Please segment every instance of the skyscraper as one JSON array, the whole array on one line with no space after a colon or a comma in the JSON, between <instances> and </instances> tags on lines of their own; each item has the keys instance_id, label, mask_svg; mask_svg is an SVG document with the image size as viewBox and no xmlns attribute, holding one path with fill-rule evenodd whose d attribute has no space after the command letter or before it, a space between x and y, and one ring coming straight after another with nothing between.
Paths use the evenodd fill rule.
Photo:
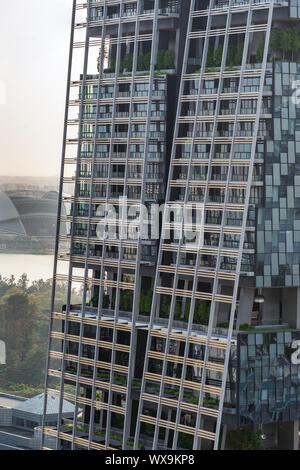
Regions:
<instances>
[{"instance_id":1,"label":"skyscraper","mask_svg":"<svg viewBox=\"0 0 300 470\"><path fill-rule=\"evenodd\" d=\"M46 435L57 437L57 448L85 449L224 449L243 436L243 428L263 437L268 447L290 448L298 447L300 407L300 369L295 354L300 333L299 289L300 239L300 150L298 82L300 78L300 3L296 0L137 0L89 1L83 4L74 0L60 199L69 212L59 215L59 222L70 227L67 237L58 229L46 391L75 403L74 420L66 422L60 415L56 427L43 429ZM59 281L66 284L65 305L56 295L55 286Z\"/></svg>"}]
</instances>

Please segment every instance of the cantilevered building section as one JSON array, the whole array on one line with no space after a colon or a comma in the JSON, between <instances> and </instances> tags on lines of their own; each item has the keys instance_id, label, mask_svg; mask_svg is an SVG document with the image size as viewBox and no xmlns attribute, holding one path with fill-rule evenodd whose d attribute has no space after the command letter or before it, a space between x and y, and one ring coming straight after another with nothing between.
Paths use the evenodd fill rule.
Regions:
<instances>
[{"instance_id":1,"label":"cantilevered building section","mask_svg":"<svg viewBox=\"0 0 300 470\"><path fill-rule=\"evenodd\" d=\"M44 435L56 437L58 449L225 449L237 442L240 427L260 429L268 448L297 448L300 410L300 368L293 354L294 341L300 338L300 172L300 102L297 91L300 74L300 2L293 0L134 0L92 1L82 4L74 0L60 199L69 212L59 213L59 221L71 228L67 236L58 229L46 389L48 394L75 404L74 418L66 421L60 412L56 428L44 428ZM64 300L56 287L63 283L67 291Z\"/></svg>"}]
</instances>

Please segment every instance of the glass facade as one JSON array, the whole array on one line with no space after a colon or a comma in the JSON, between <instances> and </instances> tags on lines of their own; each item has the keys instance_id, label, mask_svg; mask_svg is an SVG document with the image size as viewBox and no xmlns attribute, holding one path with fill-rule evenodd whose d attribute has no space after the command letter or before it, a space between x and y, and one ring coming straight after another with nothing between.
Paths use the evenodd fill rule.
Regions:
<instances>
[{"instance_id":1,"label":"glass facade","mask_svg":"<svg viewBox=\"0 0 300 470\"><path fill-rule=\"evenodd\" d=\"M299 286L300 282L299 270L300 262L300 130L299 126L300 108L300 101L297 97L297 82L300 78L300 63L275 61L273 69L273 139L265 141L264 176L264 195L261 206L258 208L256 237L257 235L257 248L256 287Z\"/></svg>"},{"instance_id":2,"label":"glass facade","mask_svg":"<svg viewBox=\"0 0 300 470\"><path fill-rule=\"evenodd\" d=\"M238 337L237 354L238 368L237 397L238 421L239 425L270 423L281 421L291 421L300 418L300 365L293 365L292 355L296 350L293 346L293 342L300 339L300 330L294 330L286 331L282 330L272 332L240 333Z\"/></svg>"}]
</instances>

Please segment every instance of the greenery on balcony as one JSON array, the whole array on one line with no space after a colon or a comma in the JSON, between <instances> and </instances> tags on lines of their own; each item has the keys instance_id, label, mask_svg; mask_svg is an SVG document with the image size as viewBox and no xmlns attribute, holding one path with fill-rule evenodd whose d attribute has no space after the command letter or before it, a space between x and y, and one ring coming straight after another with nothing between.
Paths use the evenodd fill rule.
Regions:
<instances>
[{"instance_id":1,"label":"greenery on balcony","mask_svg":"<svg viewBox=\"0 0 300 470\"><path fill-rule=\"evenodd\" d=\"M225 71L235 70L238 67L240 67L242 62L244 47L244 42L238 42L236 45L232 44L228 46ZM222 59L223 53L223 45L219 45L214 51L214 47L209 47L207 55L207 59L205 72L210 73L217 72L221 66ZM261 63L263 58L265 44L264 40L258 44L255 56L253 54L252 62ZM195 73L200 73L202 69L198 69Z\"/></svg>"},{"instance_id":2,"label":"greenery on balcony","mask_svg":"<svg viewBox=\"0 0 300 470\"><path fill-rule=\"evenodd\" d=\"M184 433L179 432L178 435L178 445L181 449L182 448L190 450L193 449L194 437L193 435L189 435Z\"/></svg>"},{"instance_id":3,"label":"greenery on balcony","mask_svg":"<svg viewBox=\"0 0 300 470\"><path fill-rule=\"evenodd\" d=\"M175 52L171 50L159 50L157 54L157 57L156 70L173 70L175 67Z\"/></svg>"},{"instance_id":4,"label":"greenery on balcony","mask_svg":"<svg viewBox=\"0 0 300 470\"><path fill-rule=\"evenodd\" d=\"M195 396L191 393L185 392L183 395L183 399L188 401L189 403L193 404L198 405L199 401L199 397ZM219 404L219 400L217 399L204 397L203 400L203 404L205 405L209 405L218 406ZM165 388L165 395L168 395L177 398L179 397L179 390L175 390L171 388ZM160 393L161 388L157 387L156 386L153 390L158 393Z\"/></svg>"},{"instance_id":5,"label":"greenery on balcony","mask_svg":"<svg viewBox=\"0 0 300 470\"><path fill-rule=\"evenodd\" d=\"M226 65L229 67L240 66L242 61L243 51L245 43L241 42L236 45L228 45L227 58ZM206 66L209 68L212 67L219 67L221 66L223 51L223 45L219 45L214 52L212 46L208 49Z\"/></svg>"},{"instance_id":6,"label":"greenery on balcony","mask_svg":"<svg viewBox=\"0 0 300 470\"><path fill-rule=\"evenodd\" d=\"M115 60L111 59L110 62L110 67L106 69L103 70L103 73L115 73L115 69L116 65ZM98 71L100 71L100 61L98 58Z\"/></svg>"},{"instance_id":7,"label":"greenery on balcony","mask_svg":"<svg viewBox=\"0 0 300 470\"><path fill-rule=\"evenodd\" d=\"M151 311L152 304L153 292L152 290L147 290L149 291L142 290L140 296L140 300L139 311L141 315L150 315Z\"/></svg>"},{"instance_id":8,"label":"greenery on balcony","mask_svg":"<svg viewBox=\"0 0 300 470\"><path fill-rule=\"evenodd\" d=\"M158 50L157 56L156 71L167 70L173 70L175 67L175 52L171 50ZM140 52L137 58L137 71L140 72L144 71L146 72L150 70L151 58L151 53L149 52L145 54L141 53ZM133 68L133 60L134 58L133 53L129 53L120 59L120 74L128 72L132 72ZM116 63L114 59L111 59L109 68L103 70L103 73L115 73L116 67ZM98 58L98 73L100 69L100 58Z\"/></svg>"},{"instance_id":9,"label":"greenery on balcony","mask_svg":"<svg viewBox=\"0 0 300 470\"><path fill-rule=\"evenodd\" d=\"M204 300L197 299L195 302L193 324L208 325L209 321L210 309L210 303ZM182 307L181 301L177 300L175 303L174 318L177 321L183 321L187 323L189 319L190 307L191 303L190 299L187 298L184 310L184 316L182 316ZM160 312L161 317L165 318L169 318L171 303L171 298L168 296L162 296Z\"/></svg>"},{"instance_id":10,"label":"greenery on balcony","mask_svg":"<svg viewBox=\"0 0 300 470\"><path fill-rule=\"evenodd\" d=\"M137 60L137 71L146 71L150 70L151 54L152 53L143 54L139 53ZM127 72L132 72L133 66L133 55L134 54L130 53L124 56L120 61L120 73Z\"/></svg>"},{"instance_id":11,"label":"greenery on balcony","mask_svg":"<svg viewBox=\"0 0 300 470\"><path fill-rule=\"evenodd\" d=\"M141 290L140 296L139 314L144 315L150 316L151 311L153 292L152 290ZM120 297L119 310L125 312L132 312L133 306L133 292L121 290L120 293ZM103 297L102 309L116 308L115 307L116 296L115 292L112 294L111 305L110 304L110 296L106 294ZM98 307L99 297L99 289L95 287L94 295L90 303L90 305L96 308Z\"/></svg>"},{"instance_id":12,"label":"greenery on balcony","mask_svg":"<svg viewBox=\"0 0 300 470\"><path fill-rule=\"evenodd\" d=\"M271 32L270 47L273 52L281 54L281 59L285 60L287 59L296 60L299 58L300 42L300 33L297 28L283 27L274 27Z\"/></svg>"},{"instance_id":13,"label":"greenery on balcony","mask_svg":"<svg viewBox=\"0 0 300 470\"><path fill-rule=\"evenodd\" d=\"M110 434L109 438L112 440L117 441L123 444L123 437L119 435L115 434ZM103 437L101 438L106 438L106 433L105 431L101 431L93 430L93 434L96 436ZM77 426L77 432L89 433L89 429L88 427L84 428L86 427ZM73 430L74 426L71 424L66 424L66 423L62 425L62 428L70 430ZM133 447L134 443L134 441L132 440L128 440L126 445ZM143 449L145 447L141 444L139 444L139 449Z\"/></svg>"}]
</instances>

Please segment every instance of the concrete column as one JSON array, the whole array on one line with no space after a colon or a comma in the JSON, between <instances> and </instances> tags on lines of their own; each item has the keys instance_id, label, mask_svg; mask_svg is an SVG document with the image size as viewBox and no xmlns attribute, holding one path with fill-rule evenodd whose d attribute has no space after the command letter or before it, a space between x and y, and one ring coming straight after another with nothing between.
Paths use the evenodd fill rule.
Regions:
<instances>
[{"instance_id":1,"label":"concrete column","mask_svg":"<svg viewBox=\"0 0 300 470\"><path fill-rule=\"evenodd\" d=\"M300 329L300 290L299 286L294 288L282 288L282 316L283 322L288 323L291 328Z\"/></svg>"},{"instance_id":2,"label":"concrete column","mask_svg":"<svg viewBox=\"0 0 300 470\"><path fill-rule=\"evenodd\" d=\"M180 37L180 31L178 28L176 31L175 47L175 51L179 51L180 49L179 45ZM178 58L178 53L176 53L175 56L175 66L178 67L178 62L179 56Z\"/></svg>"},{"instance_id":3,"label":"concrete column","mask_svg":"<svg viewBox=\"0 0 300 470\"><path fill-rule=\"evenodd\" d=\"M168 448L168 443L170 431L169 429L166 429L164 444L164 447ZM172 414L172 410L170 408L168 411L168 415L167 420L170 421L171 421Z\"/></svg>"},{"instance_id":4,"label":"concrete column","mask_svg":"<svg viewBox=\"0 0 300 470\"><path fill-rule=\"evenodd\" d=\"M183 297L182 302L181 310L181 314L180 318L183 319L184 319L185 314L185 310L186 302L187 298L185 297ZM184 290L188 290L188 282L186 279L184 282Z\"/></svg>"},{"instance_id":5,"label":"concrete column","mask_svg":"<svg viewBox=\"0 0 300 470\"><path fill-rule=\"evenodd\" d=\"M226 441L227 435L227 425L225 424L224 423L222 431L221 446L220 450L225 450Z\"/></svg>"},{"instance_id":6,"label":"concrete column","mask_svg":"<svg viewBox=\"0 0 300 470\"><path fill-rule=\"evenodd\" d=\"M278 422L278 450L299 450L299 419L294 421L286 422Z\"/></svg>"},{"instance_id":7,"label":"concrete column","mask_svg":"<svg viewBox=\"0 0 300 470\"><path fill-rule=\"evenodd\" d=\"M238 310L237 323L237 328L241 325L246 323L250 325L251 325L253 305L254 300L255 290L254 288L241 288L240 295Z\"/></svg>"},{"instance_id":8,"label":"concrete column","mask_svg":"<svg viewBox=\"0 0 300 470\"><path fill-rule=\"evenodd\" d=\"M274 324L279 324L280 318L280 311L281 291L280 289L268 288L267 289L263 289L264 303L262 307L262 318L263 324L273 323Z\"/></svg>"}]
</instances>

